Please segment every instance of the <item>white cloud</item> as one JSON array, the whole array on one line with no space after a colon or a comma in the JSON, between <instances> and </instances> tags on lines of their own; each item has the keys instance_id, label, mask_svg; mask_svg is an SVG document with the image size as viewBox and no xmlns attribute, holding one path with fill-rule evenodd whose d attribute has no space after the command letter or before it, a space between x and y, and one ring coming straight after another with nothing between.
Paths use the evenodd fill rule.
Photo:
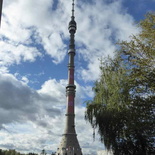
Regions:
<instances>
[{"instance_id":1,"label":"white cloud","mask_svg":"<svg viewBox=\"0 0 155 155\"><path fill-rule=\"evenodd\" d=\"M9 71L7 67L5 66L1 66L0 69L0 74L8 73Z\"/></svg>"},{"instance_id":2,"label":"white cloud","mask_svg":"<svg viewBox=\"0 0 155 155\"><path fill-rule=\"evenodd\" d=\"M0 34L0 45L1 49L0 56L0 113L0 139L3 139L0 144L1 147L8 148L15 148L21 151L32 151L36 152L43 148L47 150L56 150L59 144L65 123L65 116L64 118L66 101L65 92L65 88L67 81L63 79L59 80L51 79L45 82L42 86L40 90L34 90L26 85L32 80L26 76L20 77L19 82L14 76L9 73L9 66L22 63L23 62L34 62L38 56L44 56L44 54L48 54L52 59L53 63L57 64L62 62L64 60L66 53L66 39L69 40L69 34L67 29L67 25L70 19L71 9L71 4L66 0L59 0L56 10L52 10L54 0L40 0L36 1L28 0L5 0L3 10L2 26ZM93 4L85 3L81 0L80 0L75 2L77 3L75 12L77 24L76 43L78 58L76 71L77 75L81 81L93 81L97 79L100 73L99 68L99 58L103 56L112 55L116 48L115 43L118 39L123 40L127 40L129 35L136 33L137 31L133 24L134 20L125 10L122 6L122 0L112 1L107 4L106 1L93 1ZM84 153L96 154L97 150L101 150L105 147L100 144L98 135L94 143L92 139L92 129L89 123L85 123L84 116L85 107L83 107L83 102L85 99L94 97L90 86L81 85L75 82L77 87L76 92L76 109L76 128L79 141Z\"/></svg>"},{"instance_id":3,"label":"white cloud","mask_svg":"<svg viewBox=\"0 0 155 155\"><path fill-rule=\"evenodd\" d=\"M58 1L57 9L53 10L49 9L53 7L54 2L53 0L37 1L25 0L20 0L12 2L10 1L6 1L3 10L4 14L1 34L15 44L18 49L19 43L23 43L26 49L34 40L31 38L35 39L36 43L42 46L45 50L46 54L50 55L52 59L53 63L57 64L63 61L65 57L66 53L66 45L64 40L69 39L69 34L67 29L67 25L70 19L68 18L71 13L71 6L68 0L62 0ZM78 49L76 53L81 54L88 65L81 69L83 70L81 76L84 80L94 80L99 76L99 71L97 71L96 75L91 79L90 78L94 70L100 70L93 64L98 64L96 61L102 56L113 55L113 53L116 49L115 42L119 40L126 40L131 34L135 34L137 31L133 24L134 20L126 11L122 6L122 1L121 0L117 1L113 1L107 4L105 1L98 1L91 3L83 3L83 1L77 1L78 8L76 5L75 11L76 19L78 27L76 37L76 41ZM35 60L36 55L31 54L31 59ZM8 44L5 40L2 44ZM14 55L15 59L19 55ZM26 53L22 53L25 57ZM20 61L23 59L17 59ZM10 61L13 63L16 61ZM28 58L25 60L29 60Z\"/></svg>"},{"instance_id":4,"label":"white cloud","mask_svg":"<svg viewBox=\"0 0 155 155\"><path fill-rule=\"evenodd\" d=\"M66 102L65 99L66 99L65 95L65 91L66 81L64 80L56 81L56 79L52 79L47 81L41 86L43 87L39 90L38 91L39 94L44 98L45 98L45 101L48 97L49 98L52 100L48 100L51 102L47 102L49 103L45 105L51 107L51 104L56 107L57 105L57 107L60 106L64 107Z\"/></svg>"},{"instance_id":5,"label":"white cloud","mask_svg":"<svg viewBox=\"0 0 155 155\"><path fill-rule=\"evenodd\" d=\"M137 33L137 30L134 24L134 19L123 9L121 1L112 1L112 2L108 4L104 1L97 1L92 4L85 3L81 4L79 4L83 2L79 1L78 3L81 7L80 8L76 8L77 12L78 12L76 17L78 25L78 29L76 37L77 45L78 43L78 48L77 53L79 52L87 63L87 66L79 70L80 76L83 80L90 81L95 80L98 78L100 71L99 73L99 68L98 59L105 56L109 55L113 56L113 52L117 49L115 43L119 40L128 40L130 35Z\"/></svg>"},{"instance_id":6,"label":"white cloud","mask_svg":"<svg viewBox=\"0 0 155 155\"><path fill-rule=\"evenodd\" d=\"M23 83L27 85L29 83L29 79L25 76L23 76L21 80Z\"/></svg>"},{"instance_id":7,"label":"white cloud","mask_svg":"<svg viewBox=\"0 0 155 155\"><path fill-rule=\"evenodd\" d=\"M55 81L55 79L51 79L47 81L43 84L41 89L37 91L31 89L23 83L18 81L13 75L8 74L0 75L0 88L1 86L0 95L1 100L0 105L0 118L1 116L0 125L1 129L0 134L3 139L2 143L0 143L0 146L4 148L9 148L16 149L20 151L34 152L38 152L42 149L51 150L55 151L58 146L60 142L61 136L63 134L65 123L65 102L66 104L65 90L66 80ZM86 123L84 116L85 107L83 107L81 103L80 107L76 102L76 109L75 107L76 117L76 127L79 141L82 148L85 153L90 152L88 147L92 147L95 153L100 146L97 146L101 143L98 140L93 143L92 134L92 129L89 123ZM89 87L80 87L77 82L77 87L77 101L81 99L83 92L88 95L92 95Z\"/></svg>"},{"instance_id":8,"label":"white cloud","mask_svg":"<svg viewBox=\"0 0 155 155\"><path fill-rule=\"evenodd\" d=\"M20 0L14 0L16 1L8 2L9 1L4 2L4 7L3 11L4 13L7 17L10 24L18 25L23 26L41 26L45 24L47 24L48 20L47 21L50 10L51 5L52 7L53 1L54 0L46 0L42 1L42 0L35 1L27 0L28 1Z\"/></svg>"},{"instance_id":9,"label":"white cloud","mask_svg":"<svg viewBox=\"0 0 155 155\"><path fill-rule=\"evenodd\" d=\"M102 150L101 150L97 152L97 155L113 155L112 151Z\"/></svg>"},{"instance_id":10,"label":"white cloud","mask_svg":"<svg viewBox=\"0 0 155 155\"><path fill-rule=\"evenodd\" d=\"M56 64L61 62L64 58L66 54L66 46L63 42L60 34L56 33L54 33L50 34L50 35L43 38L42 38L44 45L44 47L48 54L53 58L53 62L56 63Z\"/></svg>"},{"instance_id":11,"label":"white cloud","mask_svg":"<svg viewBox=\"0 0 155 155\"><path fill-rule=\"evenodd\" d=\"M3 51L3 54L8 55L12 54L10 58L8 59L3 59L4 64L10 63L11 65L17 62L17 60L19 64L23 60L18 58L21 53L25 61L30 60L30 59L34 61L36 59L36 55L41 57L41 55L36 47L31 47L34 42L45 49L47 54L48 54L53 58L53 62L56 63L60 63L64 58L65 54L64 49L65 51L66 46L63 42L63 38L60 34L61 31L63 35L62 29L64 29L64 27L58 31L57 31L59 26L62 21L62 20L58 22L58 17L60 16L61 10L51 12L53 11L51 9L53 4L53 0L37 1L33 1L29 0L25 1L23 0L19 0L21 1L13 1L15 2L8 1L4 2L4 6L3 11L4 14L2 23L0 40L1 40L2 47L6 49L10 49L10 51ZM23 48L23 51L14 53L15 49L15 48L19 49ZM43 50L42 53L44 53ZM53 46L52 48L50 47Z\"/></svg>"},{"instance_id":12,"label":"white cloud","mask_svg":"<svg viewBox=\"0 0 155 155\"><path fill-rule=\"evenodd\" d=\"M22 62L28 61L33 62L37 56L41 56L41 52L40 54L37 49L35 48L37 47L28 47L21 44L19 45L11 44L13 43L9 42L0 41L1 50L0 55L0 65L2 66L6 66L14 64L18 64Z\"/></svg>"},{"instance_id":13,"label":"white cloud","mask_svg":"<svg viewBox=\"0 0 155 155\"><path fill-rule=\"evenodd\" d=\"M79 75L78 74L79 78L80 78L84 81L86 82L87 81L94 81L99 77L100 73L99 66L100 66L100 62L99 58L95 57L92 57L92 59L87 66L87 68L83 68L83 67L81 68L77 71Z\"/></svg>"},{"instance_id":14,"label":"white cloud","mask_svg":"<svg viewBox=\"0 0 155 155\"><path fill-rule=\"evenodd\" d=\"M42 93L31 89L27 86L18 81L15 77L9 74L0 75L0 88L1 86L0 95L1 100L0 103L0 134L3 141L0 145L3 148L16 149L20 151L25 151L29 152L32 151L37 152L45 146L46 142L50 143L46 145L49 146L53 141L53 139L57 139L52 145L58 144L58 139L60 136L60 132L62 124L62 117L59 106L60 104L55 95L55 92L62 90L58 87L59 83L56 87L56 82L51 82L51 81L45 83L42 88ZM47 89L50 90L47 86L47 83L51 84L51 93L48 94L43 87L47 87ZM52 88L55 87L55 91L52 92Z\"/></svg>"},{"instance_id":15,"label":"white cloud","mask_svg":"<svg viewBox=\"0 0 155 155\"><path fill-rule=\"evenodd\" d=\"M43 95L38 93L34 90L30 89L29 87L24 84L20 82L13 76L9 74L1 74L0 77L0 88L1 86L0 95L1 100L0 105L0 112L1 110L0 116L1 118L0 123L1 125L6 124L13 122L18 122L25 121L29 120L33 122L40 123L40 117L45 115L48 110L52 116L60 114L60 110L58 108L54 108L54 105L50 106L51 107L45 106L50 102L53 100L52 95L54 96L54 93L50 96L47 94L43 96Z\"/></svg>"}]
</instances>

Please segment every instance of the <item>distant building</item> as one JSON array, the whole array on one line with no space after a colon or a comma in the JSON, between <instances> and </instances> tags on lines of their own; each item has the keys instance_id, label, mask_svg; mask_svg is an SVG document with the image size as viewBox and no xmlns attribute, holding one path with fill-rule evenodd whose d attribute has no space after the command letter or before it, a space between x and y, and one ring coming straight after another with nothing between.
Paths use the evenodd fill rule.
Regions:
<instances>
[{"instance_id":1,"label":"distant building","mask_svg":"<svg viewBox=\"0 0 155 155\"><path fill-rule=\"evenodd\" d=\"M97 152L97 155L113 155L112 151L102 150L101 150Z\"/></svg>"}]
</instances>

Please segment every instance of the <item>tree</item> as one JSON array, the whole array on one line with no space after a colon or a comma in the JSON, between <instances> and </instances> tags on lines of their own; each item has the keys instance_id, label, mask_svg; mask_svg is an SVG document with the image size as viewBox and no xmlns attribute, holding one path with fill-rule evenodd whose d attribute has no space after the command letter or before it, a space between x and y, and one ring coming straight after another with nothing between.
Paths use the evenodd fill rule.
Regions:
<instances>
[{"instance_id":1,"label":"tree","mask_svg":"<svg viewBox=\"0 0 155 155\"><path fill-rule=\"evenodd\" d=\"M17 150L4 150L0 149L0 155L37 155L39 154L32 153L24 154L20 154L22 153L15 151Z\"/></svg>"},{"instance_id":2,"label":"tree","mask_svg":"<svg viewBox=\"0 0 155 155\"><path fill-rule=\"evenodd\" d=\"M46 151L44 149L41 151L41 155L46 155Z\"/></svg>"},{"instance_id":3,"label":"tree","mask_svg":"<svg viewBox=\"0 0 155 155\"><path fill-rule=\"evenodd\" d=\"M139 23L139 27L142 29L138 35L132 36L131 41L128 42L126 41L119 43L120 47L120 51L117 51L114 58L106 58L101 61L101 74L100 78L94 85L93 89L95 96L92 101L89 101L87 105L86 115L86 119L90 122L93 128L97 128L101 138L101 142L103 142L108 150L112 149L114 154L115 155L148 155L155 154L154 146L155 142L155 116L154 112L155 108L155 14L154 13L150 14L147 14L145 19Z\"/></svg>"}]
</instances>

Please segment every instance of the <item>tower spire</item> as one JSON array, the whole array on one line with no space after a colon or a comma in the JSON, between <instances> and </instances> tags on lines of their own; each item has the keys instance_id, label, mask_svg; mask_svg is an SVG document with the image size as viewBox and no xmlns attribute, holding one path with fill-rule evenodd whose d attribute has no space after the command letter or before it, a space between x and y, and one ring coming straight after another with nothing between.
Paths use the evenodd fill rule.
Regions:
<instances>
[{"instance_id":1,"label":"tower spire","mask_svg":"<svg viewBox=\"0 0 155 155\"><path fill-rule=\"evenodd\" d=\"M74 65L75 47L74 39L77 27L76 23L74 19L74 0L72 0L72 13L71 20L69 23L68 29L70 34L70 40L68 53L69 57L68 70L68 83L66 87L66 96L67 100L66 113L66 121L65 130L60 144L57 150L57 151L56 155L82 155L82 152L78 141L77 136L75 129L75 125L74 120L75 116L74 109L74 105L75 91L76 87L74 83Z\"/></svg>"},{"instance_id":2,"label":"tower spire","mask_svg":"<svg viewBox=\"0 0 155 155\"><path fill-rule=\"evenodd\" d=\"M72 17L74 17L74 7L75 3L74 5L74 0L72 2Z\"/></svg>"}]
</instances>

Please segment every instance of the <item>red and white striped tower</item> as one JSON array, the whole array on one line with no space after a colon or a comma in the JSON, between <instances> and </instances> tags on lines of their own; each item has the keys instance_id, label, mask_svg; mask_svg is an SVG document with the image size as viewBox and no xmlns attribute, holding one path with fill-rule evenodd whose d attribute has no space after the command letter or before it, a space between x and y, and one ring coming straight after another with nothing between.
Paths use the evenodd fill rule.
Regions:
<instances>
[{"instance_id":1,"label":"red and white striped tower","mask_svg":"<svg viewBox=\"0 0 155 155\"><path fill-rule=\"evenodd\" d=\"M61 142L58 148L57 147L57 151L56 155L82 155L82 152L78 141L77 136L75 129L75 125L74 120L75 116L74 111L74 105L75 91L76 87L74 83L74 61L75 51L74 36L76 32L76 23L74 19L74 0L73 0L72 7L72 13L71 20L69 23L68 29L70 34L70 41L68 55L69 55L68 74L68 84L66 87L67 106L66 111L66 122L65 131L62 138Z\"/></svg>"}]
</instances>

